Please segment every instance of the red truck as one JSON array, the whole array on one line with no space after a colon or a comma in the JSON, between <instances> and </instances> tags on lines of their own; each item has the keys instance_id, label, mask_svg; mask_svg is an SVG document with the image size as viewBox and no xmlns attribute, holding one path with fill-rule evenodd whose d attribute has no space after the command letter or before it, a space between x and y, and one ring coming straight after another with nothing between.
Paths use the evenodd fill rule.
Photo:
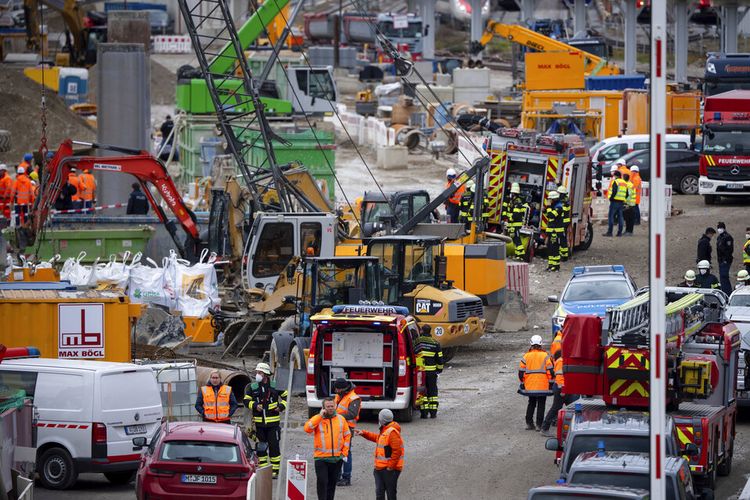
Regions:
<instances>
[{"instance_id":1,"label":"red truck","mask_svg":"<svg viewBox=\"0 0 750 500\"><path fill-rule=\"evenodd\" d=\"M702 130L703 139L699 164L699 194L704 196L705 205L715 204L721 196L750 196L750 133L750 90L732 90L723 93L705 97Z\"/></svg>"}]
</instances>

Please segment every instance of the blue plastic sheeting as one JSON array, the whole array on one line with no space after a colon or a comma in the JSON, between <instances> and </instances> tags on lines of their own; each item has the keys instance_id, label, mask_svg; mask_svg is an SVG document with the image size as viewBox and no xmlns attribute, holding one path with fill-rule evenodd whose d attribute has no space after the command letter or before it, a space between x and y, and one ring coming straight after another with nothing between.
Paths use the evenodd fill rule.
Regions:
<instances>
[{"instance_id":1,"label":"blue plastic sheeting","mask_svg":"<svg viewBox=\"0 0 750 500\"><path fill-rule=\"evenodd\" d=\"M645 75L612 75L610 76L590 76L585 78L585 90L615 90L638 89L645 89Z\"/></svg>"}]
</instances>

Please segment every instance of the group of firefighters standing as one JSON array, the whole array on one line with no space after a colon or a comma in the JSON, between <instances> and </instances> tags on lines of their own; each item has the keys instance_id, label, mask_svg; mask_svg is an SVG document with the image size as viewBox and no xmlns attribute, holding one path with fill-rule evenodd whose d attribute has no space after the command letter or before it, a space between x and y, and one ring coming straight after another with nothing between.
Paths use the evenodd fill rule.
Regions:
<instances>
[{"instance_id":1,"label":"group of firefighters standing","mask_svg":"<svg viewBox=\"0 0 750 500\"><path fill-rule=\"evenodd\" d=\"M0 164L0 226L6 226L10 224L11 214L14 214L16 225L23 225L26 221L36 198L39 194L40 180L40 165L34 162L34 158L31 153L27 153L15 169L16 175L12 178L7 164ZM93 209L96 193L96 182L94 177L88 170L84 170L80 175L73 168L62 187L54 208L58 210L83 209Z\"/></svg>"},{"instance_id":2,"label":"group of firefighters standing","mask_svg":"<svg viewBox=\"0 0 750 500\"><path fill-rule=\"evenodd\" d=\"M374 464L376 500L396 500L398 479L404 463L404 448L400 425L395 422L392 410L382 409L378 415L379 433L357 429L361 408L361 401L354 384L344 378L337 378L333 384L334 395L324 398L321 412L311 417L304 425L304 431L314 436L314 466L316 474L316 487L319 500L334 500L336 486L347 486L351 485L352 469L351 439L355 434L375 443ZM270 366L262 362L256 365L254 381L246 387L243 403L251 412L253 427L252 433L259 444L257 450L260 466L271 465L273 477L278 477L281 464L281 414L288 406L288 392L275 387ZM439 344L431 335L429 326L424 325L415 342L416 363L425 374L426 394L419 399L421 418L436 418L438 409L438 375L443 370L443 355ZM220 372L214 370L196 398L195 408L205 421L230 424L232 416L240 406L228 385L222 383Z\"/></svg>"}]
</instances>

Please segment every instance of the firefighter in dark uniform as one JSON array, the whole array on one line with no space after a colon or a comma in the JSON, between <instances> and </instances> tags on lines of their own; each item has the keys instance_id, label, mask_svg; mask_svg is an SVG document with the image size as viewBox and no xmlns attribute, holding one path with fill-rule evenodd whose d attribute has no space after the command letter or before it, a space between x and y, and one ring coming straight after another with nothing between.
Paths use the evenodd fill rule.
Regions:
<instances>
[{"instance_id":1,"label":"firefighter in dark uniform","mask_svg":"<svg viewBox=\"0 0 750 500\"><path fill-rule=\"evenodd\" d=\"M467 230L470 230L471 224L474 220L475 181L470 180L465 183L466 188L465 192L461 199L460 208L459 221L464 223ZM489 202L485 195L483 197L481 219L482 223L487 221L489 215L487 211Z\"/></svg>"},{"instance_id":2,"label":"firefighter in dark uniform","mask_svg":"<svg viewBox=\"0 0 750 500\"><path fill-rule=\"evenodd\" d=\"M521 229L529 211L529 206L523 199L521 195L520 186L517 182L511 185L509 207L510 215L507 227L508 234L512 239L515 249L515 258L518 260L525 260L526 249L521 236Z\"/></svg>"},{"instance_id":3,"label":"firefighter in dark uniform","mask_svg":"<svg viewBox=\"0 0 750 500\"><path fill-rule=\"evenodd\" d=\"M568 229L571 223L571 208L570 201L568 197L568 189L564 186L559 186L557 190L562 209L562 230L560 234L560 255L562 261L568 261L570 255L568 237Z\"/></svg>"},{"instance_id":4,"label":"firefighter in dark uniform","mask_svg":"<svg viewBox=\"0 0 750 500\"><path fill-rule=\"evenodd\" d=\"M416 341L415 350L417 357L417 364L424 373L426 384L426 397L422 399L422 403L420 406L421 418L427 418L429 413L430 418L436 418L439 404L438 393L438 374L442 372L443 368L443 356L441 346L431 335L431 327L428 325L423 325L419 336Z\"/></svg>"},{"instance_id":5,"label":"firefighter in dark uniform","mask_svg":"<svg viewBox=\"0 0 750 500\"><path fill-rule=\"evenodd\" d=\"M549 191L547 198L547 207L544 213L547 224L546 228L548 263L547 271L557 272L560 268L560 236L562 232L562 206L559 201L559 193L556 191Z\"/></svg>"},{"instance_id":6,"label":"firefighter in dark uniform","mask_svg":"<svg viewBox=\"0 0 750 500\"><path fill-rule=\"evenodd\" d=\"M280 432L281 412L287 408L287 390L279 391L270 380L271 370L267 363L257 363L255 381L248 386L244 399L246 405L251 411L257 439L259 443L267 443L268 447L265 451L258 450L259 465L264 466L268 464L269 453L274 477L278 477L281 462L280 443Z\"/></svg>"}]
</instances>

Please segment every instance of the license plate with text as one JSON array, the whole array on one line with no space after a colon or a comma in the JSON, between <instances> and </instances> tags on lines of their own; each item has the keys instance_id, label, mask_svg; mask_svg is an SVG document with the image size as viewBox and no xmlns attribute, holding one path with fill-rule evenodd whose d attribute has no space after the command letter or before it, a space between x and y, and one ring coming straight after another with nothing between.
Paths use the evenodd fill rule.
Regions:
<instances>
[{"instance_id":1,"label":"license plate with text","mask_svg":"<svg viewBox=\"0 0 750 500\"><path fill-rule=\"evenodd\" d=\"M145 425L133 425L129 426L126 426L125 429L126 435L143 434L147 433L147 429Z\"/></svg>"},{"instance_id":2,"label":"license plate with text","mask_svg":"<svg viewBox=\"0 0 750 500\"><path fill-rule=\"evenodd\" d=\"M217 475L193 474L183 474L181 479L183 483L208 484L217 484Z\"/></svg>"}]
</instances>

